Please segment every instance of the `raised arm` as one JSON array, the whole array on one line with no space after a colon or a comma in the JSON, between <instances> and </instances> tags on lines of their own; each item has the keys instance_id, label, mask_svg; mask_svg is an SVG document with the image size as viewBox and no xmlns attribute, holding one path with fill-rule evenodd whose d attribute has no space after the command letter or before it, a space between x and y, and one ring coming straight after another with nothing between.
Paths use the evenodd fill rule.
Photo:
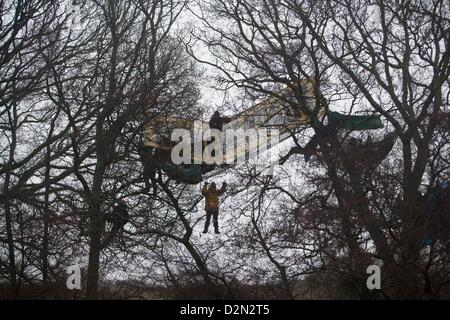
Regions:
<instances>
[{"instance_id":1,"label":"raised arm","mask_svg":"<svg viewBox=\"0 0 450 320\"><path fill-rule=\"evenodd\" d=\"M227 187L227 183L225 182L223 182L222 187L218 190L218 194L221 195L225 192Z\"/></svg>"},{"instance_id":2,"label":"raised arm","mask_svg":"<svg viewBox=\"0 0 450 320\"><path fill-rule=\"evenodd\" d=\"M207 193L207 183L208 185L207 181L203 186L201 190L201 193L205 196Z\"/></svg>"},{"instance_id":3,"label":"raised arm","mask_svg":"<svg viewBox=\"0 0 450 320\"><path fill-rule=\"evenodd\" d=\"M230 117L222 117L222 121L225 123L228 123L232 121L232 118Z\"/></svg>"}]
</instances>

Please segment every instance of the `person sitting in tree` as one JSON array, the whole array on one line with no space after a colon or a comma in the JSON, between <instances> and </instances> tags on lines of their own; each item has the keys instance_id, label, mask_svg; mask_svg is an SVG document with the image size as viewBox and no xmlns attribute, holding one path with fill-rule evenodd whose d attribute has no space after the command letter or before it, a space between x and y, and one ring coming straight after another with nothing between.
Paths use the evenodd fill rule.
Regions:
<instances>
[{"instance_id":1,"label":"person sitting in tree","mask_svg":"<svg viewBox=\"0 0 450 320\"><path fill-rule=\"evenodd\" d=\"M113 225L111 233L123 232L125 224L129 223L129 216L128 207L127 203L123 200L119 200L112 210L112 214L106 216L105 219L108 222L112 223Z\"/></svg>"},{"instance_id":2,"label":"person sitting in tree","mask_svg":"<svg viewBox=\"0 0 450 320\"><path fill-rule=\"evenodd\" d=\"M123 200L118 200L111 213L107 214L104 218L105 222L109 222L112 226L110 230L107 234L101 245L103 249L108 246L113 241L116 236L122 237L124 231L124 227L129 221L129 216L128 207L127 203Z\"/></svg>"},{"instance_id":3,"label":"person sitting in tree","mask_svg":"<svg viewBox=\"0 0 450 320\"><path fill-rule=\"evenodd\" d=\"M223 129L224 124L229 123L231 120L231 118L221 116L219 112L217 111L215 111L211 118L209 122L209 127L212 129L216 129L222 131Z\"/></svg>"},{"instance_id":4,"label":"person sitting in tree","mask_svg":"<svg viewBox=\"0 0 450 320\"><path fill-rule=\"evenodd\" d=\"M211 118L209 122L209 125L210 129L216 129L222 131L223 129L224 124L229 123L231 120L231 118L221 116L219 112L217 111L215 111ZM211 137L211 140L204 145L205 146L210 144L214 142L215 141L215 137ZM213 151L212 153L213 157L215 155L215 151Z\"/></svg>"},{"instance_id":5,"label":"person sitting in tree","mask_svg":"<svg viewBox=\"0 0 450 320\"><path fill-rule=\"evenodd\" d=\"M218 220L219 208L219 197L223 195L226 190L227 185L226 182L223 183L221 189L217 190L215 182L211 183L210 187L208 189L208 183L206 182L201 190L203 195L205 196L205 203L206 219L203 233L207 233L212 215L215 232L217 234L219 234Z\"/></svg>"},{"instance_id":6,"label":"person sitting in tree","mask_svg":"<svg viewBox=\"0 0 450 320\"><path fill-rule=\"evenodd\" d=\"M139 150L140 159L142 163L143 167L143 177L145 185L145 192L149 192L152 185L154 193L155 195L157 186L156 181L156 169L154 161L155 148L146 146L142 146Z\"/></svg>"}]
</instances>

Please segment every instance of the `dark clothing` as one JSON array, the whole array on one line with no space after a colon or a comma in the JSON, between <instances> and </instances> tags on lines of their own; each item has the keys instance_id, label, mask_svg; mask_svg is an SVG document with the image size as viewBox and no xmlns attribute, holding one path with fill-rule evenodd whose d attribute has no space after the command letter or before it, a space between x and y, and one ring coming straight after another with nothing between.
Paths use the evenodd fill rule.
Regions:
<instances>
[{"instance_id":1,"label":"dark clothing","mask_svg":"<svg viewBox=\"0 0 450 320\"><path fill-rule=\"evenodd\" d=\"M123 237L121 236L124 231L124 227L129 221L129 216L127 204L123 202L119 201L115 207L113 208L112 212L104 217L105 221L111 223L112 225L104 240L103 240L101 245L103 249L108 246L115 238L117 236Z\"/></svg>"},{"instance_id":2,"label":"dark clothing","mask_svg":"<svg viewBox=\"0 0 450 320\"><path fill-rule=\"evenodd\" d=\"M151 187L150 181L153 185L155 191L156 182L155 184L156 169L154 161L155 160L154 153L156 152L155 148L143 146L139 151L140 158L143 166L143 177L145 185L145 189L148 193Z\"/></svg>"},{"instance_id":3,"label":"dark clothing","mask_svg":"<svg viewBox=\"0 0 450 320\"><path fill-rule=\"evenodd\" d=\"M153 167L148 165L144 165L144 171L143 176L145 185L145 189L147 193L150 189L152 185L154 190L155 190L156 182L156 172Z\"/></svg>"},{"instance_id":4,"label":"dark clothing","mask_svg":"<svg viewBox=\"0 0 450 320\"><path fill-rule=\"evenodd\" d=\"M210 129L216 129L222 131L223 129L224 124L230 122L232 118L224 117L220 116L220 113L216 111L211 118L209 122L209 125ZM205 144L204 147L214 142L216 137L212 136L210 141ZM210 155L215 156L215 150L214 149ZM218 142L221 143L221 141Z\"/></svg>"},{"instance_id":5,"label":"dark clothing","mask_svg":"<svg viewBox=\"0 0 450 320\"><path fill-rule=\"evenodd\" d=\"M121 229L129 220L129 215L127 207L127 205L123 203L118 203L113 209L113 211L111 215L107 217L106 216L106 221L113 223L114 226L119 226Z\"/></svg>"},{"instance_id":6,"label":"dark clothing","mask_svg":"<svg viewBox=\"0 0 450 320\"><path fill-rule=\"evenodd\" d=\"M315 151L319 145L318 136L319 135L315 134L314 135L309 142L305 145L304 150L304 156L305 162L308 162ZM324 139L329 140L332 136L336 134L336 126L333 124L328 124L321 129L324 137Z\"/></svg>"},{"instance_id":7,"label":"dark clothing","mask_svg":"<svg viewBox=\"0 0 450 320\"><path fill-rule=\"evenodd\" d=\"M205 234L208 230L211 218L211 215L213 218L213 223L215 231L215 233L219 233L218 222L218 217L219 209L217 208L215 209L207 209L206 212L206 219L204 228L204 232Z\"/></svg>"},{"instance_id":8,"label":"dark clothing","mask_svg":"<svg viewBox=\"0 0 450 320\"><path fill-rule=\"evenodd\" d=\"M353 131L370 130L383 128L383 124L379 115L367 115L361 116L347 115L336 112L328 112L328 125L324 126L322 130L322 133L325 139L330 139L331 136L337 133L337 130L342 129L352 130ZM311 156L318 147L318 138L316 133L304 148L304 154L305 162L309 161Z\"/></svg>"},{"instance_id":9,"label":"dark clothing","mask_svg":"<svg viewBox=\"0 0 450 320\"><path fill-rule=\"evenodd\" d=\"M211 118L209 122L209 126L211 129L215 129L222 130L225 123L229 123L231 120L232 119L228 117L224 117L220 116L219 112L215 112Z\"/></svg>"},{"instance_id":10,"label":"dark clothing","mask_svg":"<svg viewBox=\"0 0 450 320\"><path fill-rule=\"evenodd\" d=\"M145 191L149 192L151 187L153 187L153 195L156 195L157 191L158 181L160 177L157 179L156 175L157 173L157 169L164 168L170 161L170 155L171 151L159 148L147 147L144 146L139 152L139 153L143 167L143 177L145 185Z\"/></svg>"}]
</instances>

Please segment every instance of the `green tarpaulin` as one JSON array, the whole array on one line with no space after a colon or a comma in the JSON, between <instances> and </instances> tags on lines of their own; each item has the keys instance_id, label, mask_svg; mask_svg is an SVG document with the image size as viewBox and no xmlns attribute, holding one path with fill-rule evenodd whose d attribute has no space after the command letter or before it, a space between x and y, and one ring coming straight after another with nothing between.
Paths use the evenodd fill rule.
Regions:
<instances>
[{"instance_id":1,"label":"green tarpaulin","mask_svg":"<svg viewBox=\"0 0 450 320\"><path fill-rule=\"evenodd\" d=\"M350 130L369 130L383 128L383 125L381 121L380 116L376 115L364 115L362 116L348 115L337 112L329 112L327 113L329 124L336 124L337 128L342 128Z\"/></svg>"}]
</instances>

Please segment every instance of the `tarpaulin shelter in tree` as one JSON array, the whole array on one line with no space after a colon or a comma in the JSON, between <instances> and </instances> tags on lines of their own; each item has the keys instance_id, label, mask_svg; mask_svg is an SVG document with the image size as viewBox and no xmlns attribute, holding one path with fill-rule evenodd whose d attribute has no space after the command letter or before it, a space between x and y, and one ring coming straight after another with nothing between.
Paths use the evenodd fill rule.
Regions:
<instances>
[{"instance_id":1,"label":"tarpaulin shelter in tree","mask_svg":"<svg viewBox=\"0 0 450 320\"><path fill-rule=\"evenodd\" d=\"M250 136L245 145L245 151L242 157L248 158L261 148L271 148L291 137L301 127L310 125L311 121L310 115L304 112L305 108L312 113L316 106L316 100L313 92L314 84L313 80L304 80L300 82L302 95L300 99L295 98L293 90L289 87L282 90L275 96L271 96L231 117L228 122L223 124L222 137L223 144L227 141L227 133L236 131L227 130L252 129L277 129L279 133L278 139L272 141L259 139L257 135ZM224 164L207 164L201 159L196 159L196 153L192 152L191 164L175 164L171 161L170 153L177 142L171 141L171 134L174 129L181 128L189 130L191 137L202 139L204 130L209 129L209 124L203 121L172 116L157 115L152 122L146 125L144 135L144 149L148 157L144 154L147 164L163 171L170 177L181 182L195 184L201 182L206 175L213 175L221 170L225 170L237 161L239 156L235 153L230 154L224 153ZM376 115L346 115L341 113L330 111L322 106L315 116L321 120L326 115L328 119L328 124L325 128L355 130L367 130L378 129L383 127L380 117ZM314 136L305 149L313 152L317 146L317 142ZM192 151L197 141L193 140ZM202 147L206 146L207 142L202 141ZM305 152L305 159L309 160L309 156ZM160 155L155 157L154 153Z\"/></svg>"}]
</instances>

